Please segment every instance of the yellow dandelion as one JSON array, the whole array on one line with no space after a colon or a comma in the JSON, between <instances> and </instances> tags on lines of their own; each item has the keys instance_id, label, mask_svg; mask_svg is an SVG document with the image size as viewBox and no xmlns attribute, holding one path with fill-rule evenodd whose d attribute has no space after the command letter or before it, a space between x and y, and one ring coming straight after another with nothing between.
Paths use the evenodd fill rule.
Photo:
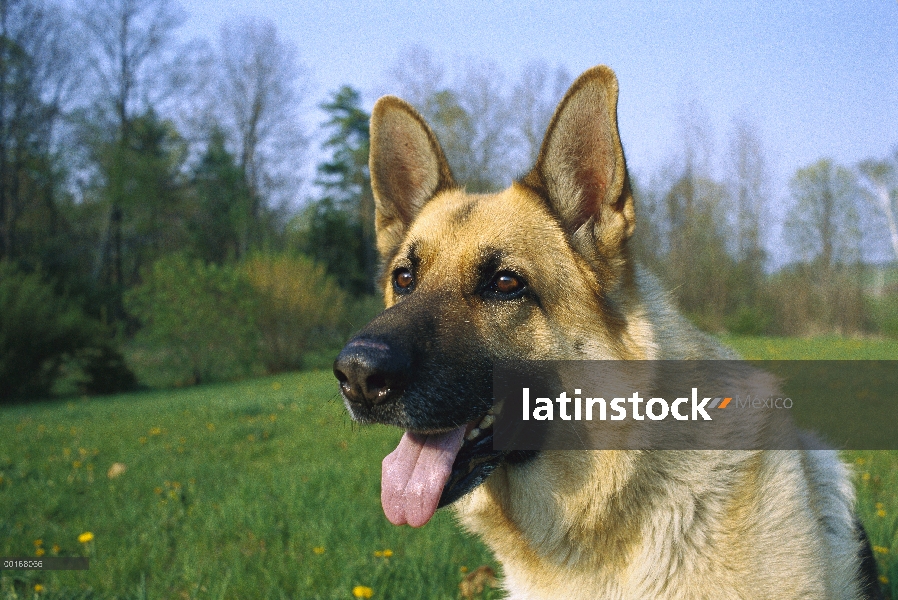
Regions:
<instances>
[{"instance_id":1,"label":"yellow dandelion","mask_svg":"<svg viewBox=\"0 0 898 600\"><path fill-rule=\"evenodd\" d=\"M279 382L273 382L271 388L276 391L281 389L282 388L282 384Z\"/></svg>"},{"instance_id":2,"label":"yellow dandelion","mask_svg":"<svg viewBox=\"0 0 898 600\"><path fill-rule=\"evenodd\" d=\"M874 553L875 552L881 554L888 554L889 552L889 548L882 546L873 546Z\"/></svg>"},{"instance_id":3,"label":"yellow dandelion","mask_svg":"<svg viewBox=\"0 0 898 600\"><path fill-rule=\"evenodd\" d=\"M879 509L877 512L877 516L881 517L881 518L885 517L887 513L886 512L884 509Z\"/></svg>"},{"instance_id":4,"label":"yellow dandelion","mask_svg":"<svg viewBox=\"0 0 898 600\"><path fill-rule=\"evenodd\" d=\"M866 472L862 474L862 480L865 481L865 482L870 480L870 474Z\"/></svg>"},{"instance_id":5,"label":"yellow dandelion","mask_svg":"<svg viewBox=\"0 0 898 600\"><path fill-rule=\"evenodd\" d=\"M46 552L44 548L40 547L38 547L35 552L36 556L39 557L43 556Z\"/></svg>"},{"instance_id":6,"label":"yellow dandelion","mask_svg":"<svg viewBox=\"0 0 898 600\"><path fill-rule=\"evenodd\" d=\"M67 458L68 457L70 456L71 452L72 451L68 448L63 448L63 456Z\"/></svg>"},{"instance_id":7,"label":"yellow dandelion","mask_svg":"<svg viewBox=\"0 0 898 600\"><path fill-rule=\"evenodd\" d=\"M320 547L314 547L313 550L314 554L320 555L325 553L325 549L326 548L318 546Z\"/></svg>"},{"instance_id":8,"label":"yellow dandelion","mask_svg":"<svg viewBox=\"0 0 898 600\"><path fill-rule=\"evenodd\" d=\"M383 551L377 550L379 551L374 551L374 556L377 557L383 557Z\"/></svg>"},{"instance_id":9,"label":"yellow dandelion","mask_svg":"<svg viewBox=\"0 0 898 600\"><path fill-rule=\"evenodd\" d=\"M34 590L37 594L45 590L44 586L40 584L36 584L34 587Z\"/></svg>"},{"instance_id":10,"label":"yellow dandelion","mask_svg":"<svg viewBox=\"0 0 898 600\"><path fill-rule=\"evenodd\" d=\"M149 434L153 436L160 435L161 435L162 431L163 430L159 427L154 427L149 430Z\"/></svg>"},{"instance_id":11,"label":"yellow dandelion","mask_svg":"<svg viewBox=\"0 0 898 600\"><path fill-rule=\"evenodd\" d=\"M352 591L354 597L359 598L363 598L367 599L372 598L373 594L372 588L364 586L359 585L354 587Z\"/></svg>"},{"instance_id":12,"label":"yellow dandelion","mask_svg":"<svg viewBox=\"0 0 898 600\"><path fill-rule=\"evenodd\" d=\"M73 467L76 468L76 469L81 467L82 465L82 464L80 460L76 460L74 461L73 462Z\"/></svg>"},{"instance_id":13,"label":"yellow dandelion","mask_svg":"<svg viewBox=\"0 0 898 600\"><path fill-rule=\"evenodd\" d=\"M144 444L148 443L147 442L147 437L141 436L139 439L139 443Z\"/></svg>"},{"instance_id":14,"label":"yellow dandelion","mask_svg":"<svg viewBox=\"0 0 898 600\"><path fill-rule=\"evenodd\" d=\"M33 542L36 547L39 547L43 545L43 540L41 539L37 539Z\"/></svg>"},{"instance_id":15,"label":"yellow dandelion","mask_svg":"<svg viewBox=\"0 0 898 600\"><path fill-rule=\"evenodd\" d=\"M878 502L875 504L875 508L878 510L882 510L884 509L884 505L882 502Z\"/></svg>"},{"instance_id":16,"label":"yellow dandelion","mask_svg":"<svg viewBox=\"0 0 898 600\"><path fill-rule=\"evenodd\" d=\"M270 416L269 414L269 419L271 422L275 422L277 419L277 415L275 414L271 414Z\"/></svg>"},{"instance_id":17,"label":"yellow dandelion","mask_svg":"<svg viewBox=\"0 0 898 600\"><path fill-rule=\"evenodd\" d=\"M392 556L393 555L393 551L390 549L385 549L383 552L383 556L388 558Z\"/></svg>"},{"instance_id":18,"label":"yellow dandelion","mask_svg":"<svg viewBox=\"0 0 898 600\"><path fill-rule=\"evenodd\" d=\"M52 552L55 554L57 554L60 552L61 548L58 544L54 544L52 548Z\"/></svg>"},{"instance_id":19,"label":"yellow dandelion","mask_svg":"<svg viewBox=\"0 0 898 600\"><path fill-rule=\"evenodd\" d=\"M95 535L91 532L88 531L81 534L77 538L80 543L85 544L93 540Z\"/></svg>"},{"instance_id":20,"label":"yellow dandelion","mask_svg":"<svg viewBox=\"0 0 898 600\"><path fill-rule=\"evenodd\" d=\"M250 442L254 442L256 439L255 435L253 434L249 434L246 439Z\"/></svg>"},{"instance_id":21,"label":"yellow dandelion","mask_svg":"<svg viewBox=\"0 0 898 600\"><path fill-rule=\"evenodd\" d=\"M215 426L212 422L206 424L206 428L210 431L214 431L215 430Z\"/></svg>"},{"instance_id":22,"label":"yellow dandelion","mask_svg":"<svg viewBox=\"0 0 898 600\"><path fill-rule=\"evenodd\" d=\"M879 576L879 581L883 584L887 584L889 583L889 579L884 575L880 575L882 576Z\"/></svg>"},{"instance_id":23,"label":"yellow dandelion","mask_svg":"<svg viewBox=\"0 0 898 600\"><path fill-rule=\"evenodd\" d=\"M864 465L866 461L865 460L864 458L857 458L854 462L858 465Z\"/></svg>"},{"instance_id":24,"label":"yellow dandelion","mask_svg":"<svg viewBox=\"0 0 898 600\"><path fill-rule=\"evenodd\" d=\"M468 569L469 568L465 566L461 566L460 568L460 572L463 573L467 573Z\"/></svg>"}]
</instances>

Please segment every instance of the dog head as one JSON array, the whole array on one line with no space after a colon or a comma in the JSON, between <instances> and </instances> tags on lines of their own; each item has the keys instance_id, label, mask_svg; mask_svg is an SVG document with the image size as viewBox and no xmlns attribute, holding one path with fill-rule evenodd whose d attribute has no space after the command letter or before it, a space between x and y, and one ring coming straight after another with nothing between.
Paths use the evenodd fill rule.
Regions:
<instances>
[{"instance_id":1,"label":"dog head","mask_svg":"<svg viewBox=\"0 0 898 600\"><path fill-rule=\"evenodd\" d=\"M493 452L490 428L493 418L492 365L498 360L523 359L632 358L623 308L616 298L631 275L626 243L635 225L633 202L616 120L617 82L612 70L599 66L581 74L564 97L550 123L535 166L526 176L498 194L469 195L456 184L437 138L419 114L406 102L391 96L380 98L372 112L370 170L376 206L377 245L384 265L383 288L387 309L349 341L335 362L334 371L348 410L357 421L391 424L407 431L396 450L384 460L382 502L391 522L423 525L437 509L475 488L499 465L526 457Z\"/></svg>"}]
</instances>

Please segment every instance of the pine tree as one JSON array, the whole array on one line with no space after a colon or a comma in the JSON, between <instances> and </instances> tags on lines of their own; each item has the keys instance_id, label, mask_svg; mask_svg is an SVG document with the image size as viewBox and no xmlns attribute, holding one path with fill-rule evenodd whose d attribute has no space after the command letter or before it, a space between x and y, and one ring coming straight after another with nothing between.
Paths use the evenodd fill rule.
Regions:
<instances>
[{"instance_id":1,"label":"pine tree","mask_svg":"<svg viewBox=\"0 0 898 600\"><path fill-rule=\"evenodd\" d=\"M320 107L331 116L324 126L331 133L322 146L331 153L331 159L319 165L317 183L325 194L309 209L306 251L326 264L330 273L337 277L343 287L355 293L370 294L376 292L375 281L377 268L374 229L374 202L371 190L368 163L370 141L369 134L370 115L361 108L361 97L358 91L349 86L344 86L334 94L333 99Z\"/></svg>"}]
</instances>

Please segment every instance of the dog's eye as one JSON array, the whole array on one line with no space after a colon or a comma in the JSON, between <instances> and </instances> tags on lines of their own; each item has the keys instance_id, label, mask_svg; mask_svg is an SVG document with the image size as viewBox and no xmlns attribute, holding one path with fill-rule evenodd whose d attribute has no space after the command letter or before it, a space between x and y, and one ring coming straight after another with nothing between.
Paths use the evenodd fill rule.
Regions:
<instances>
[{"instance_id":1,"label":"dog's eye","mask_svg":"<svg viewBox=\"0 0 898 600\"><path fill-rule=\"evenodd\" d=\"M520 297L525 291L527 286L525 281L518 275L509 271L500 271L493 279L487 291L493 296L505 299L510 299Z\"/></svg>"},{"instance_id":2,"label":"dog's eye","mask_svg":"<svg viewBox=\"0 0 898 600\"><path fill-rule=\"evenodd\" d=\"M393 275L393 283L394 289L397 293L401 294L410 292L413 289L415 281L414 277L409 269L401 268L395 271Z\"/></svg>"}]
</instances>

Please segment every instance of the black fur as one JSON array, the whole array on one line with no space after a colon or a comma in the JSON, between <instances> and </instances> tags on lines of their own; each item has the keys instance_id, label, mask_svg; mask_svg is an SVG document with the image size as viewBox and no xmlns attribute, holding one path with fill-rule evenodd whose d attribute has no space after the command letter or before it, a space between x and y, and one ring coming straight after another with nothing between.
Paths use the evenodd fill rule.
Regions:
<instances>
[{"instance_id":1,"label":"black fur","mask_svg":"<svg viewBox=\"0 0 898 600\"><path fill-rule=\"evenodd\" d=\"M879 582L877 565L869 539L860 521L855 518L855 526L861 546L859 551L860 563L859 583L862 596L865 600L885 600Z\"/></svg>"}]
</instances>

